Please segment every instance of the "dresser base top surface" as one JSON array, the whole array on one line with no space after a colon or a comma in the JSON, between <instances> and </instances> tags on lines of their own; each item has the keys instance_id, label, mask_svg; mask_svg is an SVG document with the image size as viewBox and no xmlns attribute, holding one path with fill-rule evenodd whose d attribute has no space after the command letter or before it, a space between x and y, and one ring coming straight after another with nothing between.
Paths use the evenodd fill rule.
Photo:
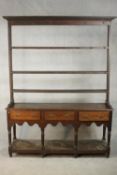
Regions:
<instances>
[{"instance_id":1,"label":"dresser base top surface","mask_svg":"<svg viewBox=\"0 0 117 175\"><path fill-rule=\"evenodd\" d=\"M37 109L42 110L94 110L98 111L103 110L111 111L112 109L113 108L109 105L105 103L15 103L13 104L8 106L8 108L20 109L24 110L31 109L39 110Z\"/></svg>"}]
</instances>

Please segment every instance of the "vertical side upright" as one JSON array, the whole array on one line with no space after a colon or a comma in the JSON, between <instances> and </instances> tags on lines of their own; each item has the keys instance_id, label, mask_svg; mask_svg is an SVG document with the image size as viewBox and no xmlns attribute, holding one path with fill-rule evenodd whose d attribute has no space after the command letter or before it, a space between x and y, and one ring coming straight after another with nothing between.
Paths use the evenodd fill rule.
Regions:
<instances>
[{"instance_id":1,"label":"vertical side upright","mask_svg":"<svg viewBox=\"0 0 117 175\"><path fill-rule=\"evenodd\" d=\"M109 49L110 45L110 25L108 25L107 28L107 88L106 99L106 103L109 104L109 100L110 86L110 47Z\"/></svg>"},{"instance_id":2,"label":"vertical side upright","mask_svg":"<svg viewBox=\"0 0 117 175\"><path fill-rule=\"evenodd\" d=\"M10 103L14 103L14 99L13 88L13 81L12 66L12 30L10 22L8 22L8 47L9 61L9 78L10 92Z\"/></svg>"}]
</instances>

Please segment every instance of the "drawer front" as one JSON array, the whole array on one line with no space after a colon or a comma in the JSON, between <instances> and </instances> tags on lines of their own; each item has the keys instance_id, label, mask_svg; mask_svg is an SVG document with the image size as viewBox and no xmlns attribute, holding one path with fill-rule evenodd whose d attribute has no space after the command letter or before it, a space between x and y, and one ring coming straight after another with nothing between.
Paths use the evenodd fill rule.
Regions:
<instances>
[{"instance_id":1,"label":"drawer front","mask_svg":"<svg viewBox=\"0 0 117 175\"><path fill-rule=\"evenodd\" d=\"M71 121L75 120L75 112L71 111L49 111L45 112L45 120L50 121Z\"/></svg>"},{"instance_id":2,"label":"drawer front","mask_svg":"<svg viewBox=\"0 0 117 175\"><path fill-rule=\"evenodd\" d=\"M11 120L40 120L40 111L33 111L29 110L31 111L27 110L12 110L10 111L10 115L9 115Z\"/></svg>"},{"instance_id":3,"label":"drawer front","mask_svg":"<svg viewBox=\"0 0 117 175\"><path fill-rule=\"evenodd\" d=\"M79 112L79 120L82 121L108 121L109 119L109 112Z\"/></svg>"}]
</instances>

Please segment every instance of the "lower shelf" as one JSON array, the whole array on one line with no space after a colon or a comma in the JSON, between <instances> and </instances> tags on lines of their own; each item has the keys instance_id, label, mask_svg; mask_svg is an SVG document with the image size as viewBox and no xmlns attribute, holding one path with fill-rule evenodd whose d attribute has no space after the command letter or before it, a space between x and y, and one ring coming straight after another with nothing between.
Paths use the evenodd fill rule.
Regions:
<instances>
[{"instance_id":1,"label":"lower shelf","mask_svg":"<svg viewBox=\"0 0 117 175\"><path fill-rule=\"evenodd\" d=\"M78 142L77 154L80 155L103 155L107 153L108 149L106 142L105 142L101 140L82 140ZM13 141L12 146L12 152L20 154L42 154L42 150L41 141L37 140L21 140L17 139ZM45 155L52 154L67 154L74 154L74 145L73 141L69 141L53 140L47 140L49 141L45 141Z\"/></svg>"},{"instance_id":2,"label":"lower shelf","mask_svg":"<svg viewBox=\"0 0 117 175\"><path fill-rule=\"evenodd\" d=\"M41 155L41 142L37 140L23 140L17 139L13 141L12 146L12 152L20 153L25 154L32 154L30 153L35 154L40 153Z\"/></svg>"}]
</instances>

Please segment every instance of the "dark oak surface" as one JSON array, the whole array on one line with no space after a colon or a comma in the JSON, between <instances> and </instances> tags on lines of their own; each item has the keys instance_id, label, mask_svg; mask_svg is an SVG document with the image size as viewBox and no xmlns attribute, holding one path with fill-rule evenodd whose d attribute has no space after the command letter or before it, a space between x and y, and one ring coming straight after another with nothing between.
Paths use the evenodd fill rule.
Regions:
<instances>
[{"instance_id":1,"label":"dark oak surface","mask_svg":"<svg viewBox=\"0 0 117 175\"><path fill-rule=\"evenodd\" d=\"M98 24L98 25L109 24L112 20L116 18L117 17L111 16L98 17L96 16L4 16L4 18L8 20L11 23L9 24L16 25L38 25L36 24L43 25L85 25L89 24L93 25Z\"/></svg>"},{"instance_id":2,"label":"dark oak surface","mask_svg":"<svg viewBox=\"0 0 117 175\"><path fill-rule=\"evenodd\" d=\"M8 137L9 146L8 148L9 154L11 157L13 152L18 153L32 153L41 154L43 157L46 153L55 154L53 153L62 154L73 154L75 157L79 154L101 154L105 155L109 158L110 150L111 133L112 123L112 108L109 101L110 81L110 53L109 49L110 37L110 29L111 21L117 17L109 16L48 16L7 16L3 17L8 21L8 35L9 57L9 68L10 90L10 103L7 108ZM57 70L51 71L38 71L14 70L12 62L13 62L13 57L12 53L13 49L77 49L105 49L107 55L106 70L94 71L81 70L71 71ZM100 46L96 47L90 46L86 47L68 46L64 47L46 46L42 47L38 46L13 46L12 41L12 34L13 36L12 27L14 25L69 25L104 25L107 27L107 31L105 31L107 38L105 42L107 46ZM13 85L14 81L13 74L106 74L106 85L105 89L98 89L98 87L95 89L29 89L18 89L20 88L15 89ZM22 103L15 103L14 93L46 93L66 93L106 93L106 97L104 103ZM69 124L72 125L74 131L73 142L59 141L46 141L44 132L48 123L56 126L60 121L65 127ZM16 124L21 125L25 123L26 122L30 125L36 124L40 127L41 133L41 141L37 142L28 140L29 141L24 141L17 139L16 130ZM94 140L83 141L79 141L78 134L79 127L83 124L88 126L92 124L93 122L98 126L103 125L103 134L101 140L98 141Z\"/></svg>"},{"instance_id":3,"label":"dark oak surface","mask_svg":"<svg viewBox=\"0 0 117 175\"><path fill-rule=\"evenodd\" d=\"M116 18L117 18L116 16L4 16L5 19L10 20L27 20L25 21L29 20L33 20L37 19L46 20L44 19L52 20L50 19L55 20L69 20L73 19L78 20L106 20L104 21L108 20L112 20Z\"/></svg>"},{"instance_id":4,"label":"dark oak surface","mask_svg":"<svg viewBox=\"0 0 117 175\"><path fill-rule=\"evenodd\" d=\"M79 140L78 150L77 154L80 155L85 155L90 153L92 155L98 154L101 155L105 153L106 155L107 147L107 146L105 142L104 141L96 140ZM52 154L61 154L61 151L64 154L69 154L73 155L74 154L73 141L69 140L49 140L45 141L45 146L46 148L45 155ZM41 154L41 142L38 140L23 140L15 139L12 146L13 148L13 152L15 152L25 154Z\"/></svg>"},{"instance_id":5,"label":"dark oak surface","mask_svg":"<svg viewBox=\"0 0 117 175\"><path fill-rule=\"evenodd\" d=\"M100 110L98 111L103 110L101 111L105 110L110 111L112 110L112 107L109 105L105 103L14 103L11 107L15 109L32 109L47 110L87 110L85 111L90 110L95 110L97 111Z\"/></svg>"}]
</instances>

